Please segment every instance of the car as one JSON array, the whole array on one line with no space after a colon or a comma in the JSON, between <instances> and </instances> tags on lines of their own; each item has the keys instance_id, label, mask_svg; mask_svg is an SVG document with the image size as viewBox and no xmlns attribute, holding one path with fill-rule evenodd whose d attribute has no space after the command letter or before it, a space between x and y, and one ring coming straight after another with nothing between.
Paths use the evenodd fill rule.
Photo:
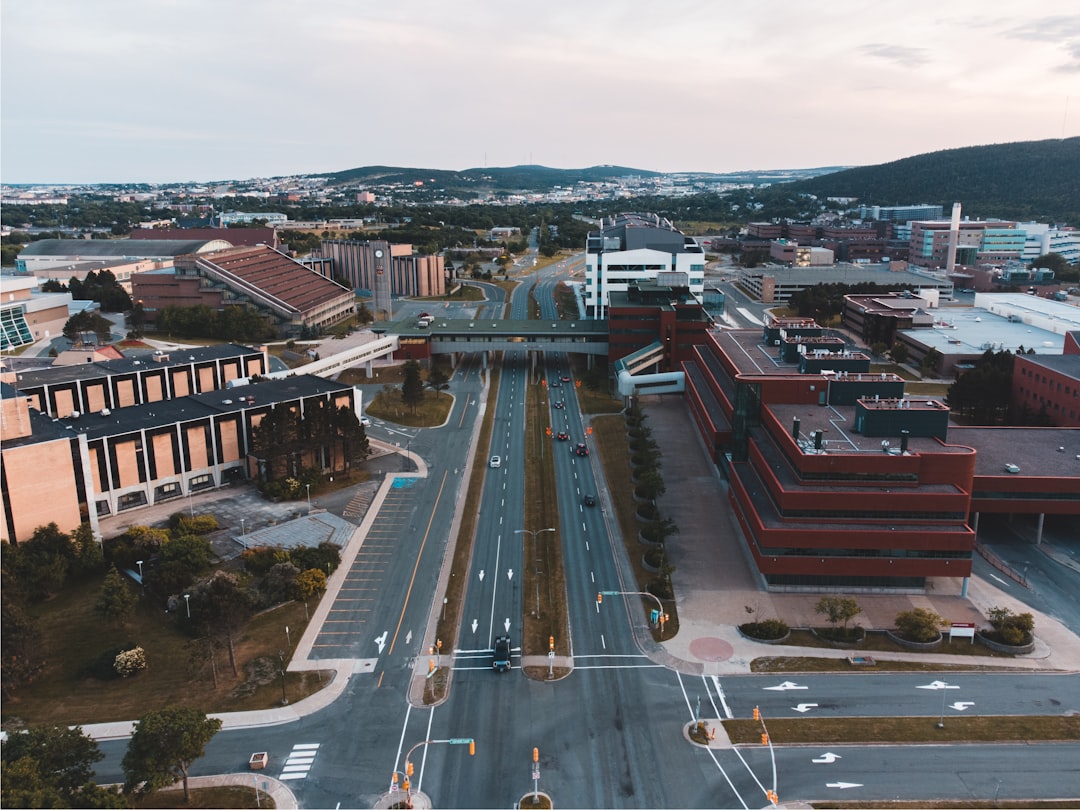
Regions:
<instances>
[{"instance_id":1,"label":"car","mask_svg":"<svg viewBox=\"0 0 1080 810\"><path fill-rule=\"evenodd\" d=\"M367 427L371 425L371 419L365 416L361 416L359 420L359 424L364 427Z\"/></svg>"},{"instance_id":2,"label":"car","mask_svg":"<svg viewBox=\"0 0 1080 810\"><path fill-rule=\"evenodd\" d=\"M595 496L591 494L586 494L583 499L584 506L595 506L597 501Z\"/></svg>"},{"instance_id":3,"label":"car","mask_svg":"<svg viewBox=\"0 0 1080 810\"><path fill-rule=\"evenodd\" d=\"M501 457L497 455L490 457L489 466L492 468L501 468Z\"/></svg>"},{"instance_id":4,"label":"car","mask_svg":"<svg viewBox=\"0 0 1080 810\"><path fill-rule=\"evenodd\" d=\"M549 386L551 388L555 388L560 386L560 382L556 379L554 379L550 381Z\"/></svg>"},{"instance_id":5,"label":"car","mask_svg":"<svg viewBox=\"0 0 1080 810\"><path fill-rule=\"evenodd\" d=\"M564 431L557 432L557 439L561 441L568 441L570 438L568 433Z\"/></svg>"},{"instance_id":6,"label":"car","mask_svg":"<svg viewBox=\"0 0 1080 810\"><path fill-rule=\"evenodd\" d=\"M553 407L556 409L561 409L559 410L565 409L565 403L561 401L558 401L553 403Z\"/></svg>"},{"instance_id":7,"label":"car","mask_svg":"<svg viewBox=\"0 0 1080 810\"><path fill-rule=\"evenodd\" d=\"M581 456L589 456L589 451L587 445L584 443L579 443L574 447L573 451L576 455Z\"/></svg>"},{"instance_id":8,"label":"car","mask_svg":"<svg viewBox=\"0 0 1080 810\"><path fill-rule=\"evenodd\" d=\"M498 672L504 672L509 671L512 667L511 657L512 653L511 639L509 635L501 635L495 639L494 643L492 663L492 668Z\"/></svg>"},{"instance_id":9,"label":"car","mask_svg":"<svg viewBox=\"0 0 1080 810\"><path fill-rule=\"evenodd\" d=\"M567 383L571 382L571 377L567 375L564 375L560 377L561 381L562 382Z\"/></svg>"}]
</instances>

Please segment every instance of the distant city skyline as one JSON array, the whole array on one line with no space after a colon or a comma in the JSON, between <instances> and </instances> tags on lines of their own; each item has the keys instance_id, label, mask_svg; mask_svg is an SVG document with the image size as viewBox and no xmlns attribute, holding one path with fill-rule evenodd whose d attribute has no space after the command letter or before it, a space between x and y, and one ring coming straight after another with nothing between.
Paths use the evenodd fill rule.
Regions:
<instances>
[{"instance_id":1,"label":"distant city skyline","mask_svg":"<svg viewBox=\"0 0 1080 810\"><path fill-rule=\"evenodd\" d=\"M782 0L737 5L696 0L510 3L418 0L379 5L338 0L225 0L3 0L0 17L0 183L206 182L330 172L371 165L453 170L531 164L574 170L605 163L661 172L714 172L877 164L951 147L1080 136L1080 19L1071 0L1045 0L1025 6L994 0L959 0L935 6Z\"/></svg>"}]
</instances>

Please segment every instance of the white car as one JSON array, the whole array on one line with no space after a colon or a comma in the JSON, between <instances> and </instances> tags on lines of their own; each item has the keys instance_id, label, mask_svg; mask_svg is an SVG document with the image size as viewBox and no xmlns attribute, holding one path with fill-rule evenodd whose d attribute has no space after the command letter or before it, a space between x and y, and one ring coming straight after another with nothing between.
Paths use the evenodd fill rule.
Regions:
<instances>
[{"instance_id":1,"label":"white car","mask_svg":"<svg viewBox=\"0 0 1080 810\"><path fill-rule=\"evenodd\" d=\"M371 425L371 419L365 416L361 416L359 420L359 424L364 427L367 427Z\"/></svg>"},{"instance_id":2,"label":"white car","mask_svg":"<svg viewBox=\"0 0 1080 810\"><path fill-rule=\"evenodd\" d=\"M501 468L501 457L496 455L491 457L489 464L491 468Z\"/></svg>"}]
</instances>

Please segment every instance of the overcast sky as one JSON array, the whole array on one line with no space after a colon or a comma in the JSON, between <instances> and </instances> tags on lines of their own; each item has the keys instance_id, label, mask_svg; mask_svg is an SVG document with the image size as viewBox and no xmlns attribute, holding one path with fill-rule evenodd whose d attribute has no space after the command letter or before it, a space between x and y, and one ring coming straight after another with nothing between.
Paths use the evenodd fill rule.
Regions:
<instances>
[{"instance_id":1,"label":"overcast sky","mask_svg":"<svg viewBox=\"0 0 1080 810\"><path fill-rule=\"evenodd\" d=\"M334 171L368 165L454 169L534 163L563 169L609 164L659 171L715 171L875 164L945 148L1080 135L1080 12L1074 0L950 0L932 3L813 0L385 0L3 0L0 10L0 181L11 183L210 181Z\"/></svg>"}]
</instances>

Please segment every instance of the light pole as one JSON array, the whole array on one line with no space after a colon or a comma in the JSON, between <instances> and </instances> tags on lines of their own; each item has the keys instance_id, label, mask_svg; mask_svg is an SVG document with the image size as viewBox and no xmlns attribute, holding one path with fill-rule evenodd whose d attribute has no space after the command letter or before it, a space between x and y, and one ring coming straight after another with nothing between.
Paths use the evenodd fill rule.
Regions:
<instances>
[{"instance_id":1,"label":"light pole","mask_svg":"<svg viewBox=\"0 0 1080 810\"><path fill-rule=\"evenodd\" d=\"M537 535L546 532L555 532L556 529L551 527L533 531L523 529L519 530L515 530L515 534L527 534L531 535L534 545L534 573L536 597L536 610L535 615L539 618L539 578L540 574L538 565L539 561L538 554Z\"/></svg>"},{"instance_id":2,"label":"light pole","mask_svg":"<svg viewBox=\"0 0 1080 810\"><path fill-rule=\"evenodd\" d=\"M284 650L278 650L279 660L279 670L281 678L282 690L282 698L281 702L283 706L288 704L288 701L286 693L286 680L284 662Z\"/></svg>"},{"instance_id":3,"label":"light pole","mask_svg":"<svg viewBox=\"0 0 1080 810\"><path fill-rule=\"evenodd\" d=\"M406 799L405 806L409 808L413 807L411 796L411 779L414 773L414 769L411 757L414 751L419 747L433 744L468 745L470 756L475 756L475 740L471 738L451 738L447 739L435 739L421 741L410 748L405 757L404 764L405 781L403 786L406 792ZM398 771L393 771L392 784L395 790L398 783Z\"/></svg>"},{"instance_id":4,"label":"light pole","mask_svg":"<svg viewBox=\"0 0 1080 810\"><path fill-rule=\"evenodd\" d=\"M186 610L187 619L191 619L190 608L190 593L185 593L184 595Z\"/></svg>"},{"instance_id":5,"label":"light pole","mask_svg":"<svg viewBox=\"0 0 1080 810\"><path fill-rule=\"evenodd\" d=\"M246 550L247 546L246 543L245 518L241 517L242 539L242 545Z\"/></svg>"},{"instance_id":6,"label":"light pole","mask_svg":"<svg viewBox=\"0 0 1080 810\"><path fill-rule=\"evenodd\" d=\"M307 495L307 499L308 515L311 511L310 488L310 484L305 484Z\"/></svg>"},{"instance_id":7,"label":"light pole","mask_svg":"<svg viewBox=\"0 0 1080 810\"><path fill-rule=\"evenodd\" d=\"M143 593L145 593L145 585L143 577L143 560L137 560L136 562L139 571L140 583Z\"/></svg>"}]
</instances>

